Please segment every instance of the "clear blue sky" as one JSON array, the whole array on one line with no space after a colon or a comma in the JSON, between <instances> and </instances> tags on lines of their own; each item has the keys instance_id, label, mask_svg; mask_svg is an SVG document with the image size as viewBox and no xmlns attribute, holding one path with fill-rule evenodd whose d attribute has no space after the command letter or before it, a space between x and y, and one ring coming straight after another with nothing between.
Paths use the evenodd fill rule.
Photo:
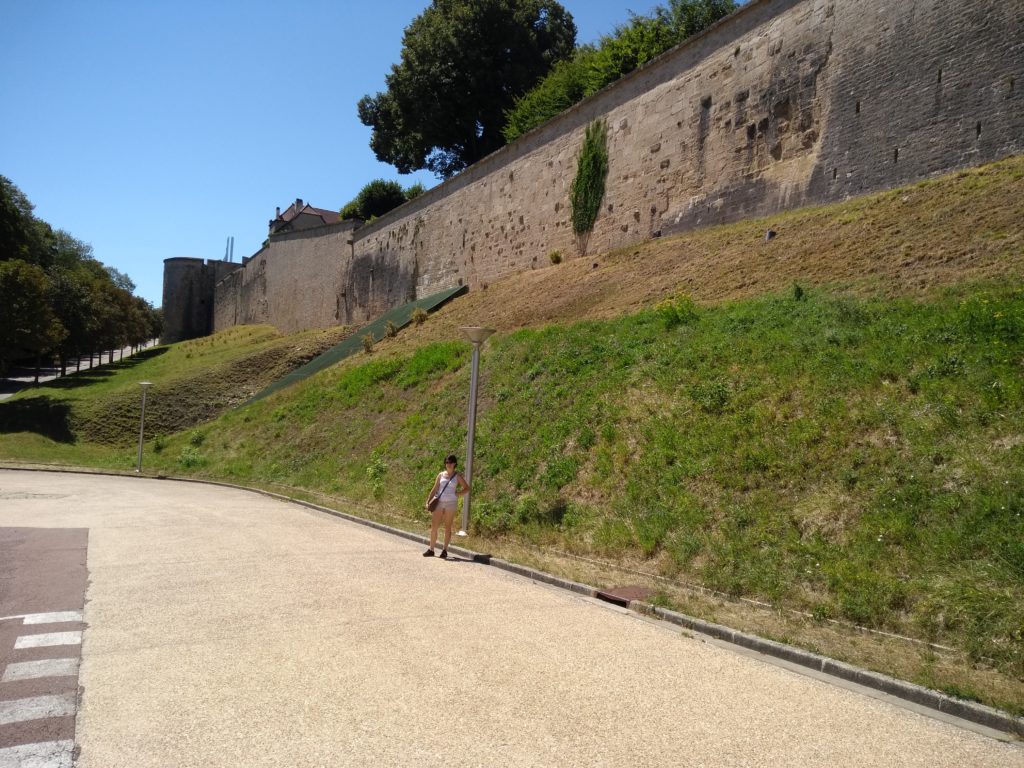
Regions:
<instances>
[{"instance_id":1,"label":"clear blue sky","mask_svg":"<svg viewBox=\"0 0 1024 768\"><path fill-rule=\"evenodd\" d=\"M223 258L228 236L234 236L235 261L255 252L266 237L268 220L298 198L322 208L338 209L374 178L398 179L405 187L417 180L429 188L438 181L426 172L404 176L376 160L368 145L370 132L356 117L356 103L364 94L381 91L391 64L399 61L403 28L429 4L427 0L388 0L378 3L313 0L298 3L239 0L0 0L4 20L0 28L0 171L28 196L38 217L92 245L97 259L127 274L137 285L136 293L159 307L165 257ZM561 0L578 24L577 43L591 42L628 19L629 10L646 15L658 1Z\"/></svg>"}]
</instances>

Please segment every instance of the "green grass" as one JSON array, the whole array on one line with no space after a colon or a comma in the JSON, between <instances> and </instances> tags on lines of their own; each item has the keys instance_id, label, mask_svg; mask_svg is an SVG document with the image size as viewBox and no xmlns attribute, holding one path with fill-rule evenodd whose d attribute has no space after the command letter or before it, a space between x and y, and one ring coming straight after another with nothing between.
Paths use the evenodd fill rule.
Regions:
<instances>
[{"instance_id":1,"label":"green grass","mask_svg":"<svg viewBox=\"0 0 1024 768\"><path fill-rule=\"evenodd\" d=\"M125 360L73 374L17 394L0 408L0 433L34 431L62 444L80 443L122 446L131 444L137 436L141 398L140 381L154 382L147 396L146 426L149 435L167 435L209 420L252 396L263 383L269 383L311 358L345 335L344 328L304 332L287 338L268 326L240 326L217 335L170 346L151 348Z\"/></svg>"},{"instance_id":2,"label":"green grass","mask_svg":"<svg viewBox=\"0 0 1024 768\"><path fill-rule=\"evenodd\" d=\"M525 330L492 339L483 356L472 525L481 534L512 536L603 556L645 558L664 575L694 579L716 590L961 648L973 659L1024 676L1024 384L1024 290L1005 285L957 289L926 303L862 299L816 290L698 309L681 299L682 316L668 305L616 320ZM443 454L463 451L469 344L443 341L395 357L360 356L294 388L148 447L146 465L157 470L284 484L368 501L382 497L417 523L424 494Z\"/></svg>"}]
</instances>

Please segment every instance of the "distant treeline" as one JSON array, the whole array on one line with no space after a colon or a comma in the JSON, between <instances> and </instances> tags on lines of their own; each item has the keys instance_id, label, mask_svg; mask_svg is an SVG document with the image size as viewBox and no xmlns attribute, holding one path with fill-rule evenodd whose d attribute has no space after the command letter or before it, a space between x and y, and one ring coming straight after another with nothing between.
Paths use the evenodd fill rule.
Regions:
<instances>
[{"instance_id":1,"label":"distant treeline","mask_svg":"<svg viewBox=\"0 0 1024 768\"><path fill-rule=\"evenodd\" d=\"M138 346L160 334L162 325L160 312L143 299L134 295L135 286L128 276L94 258L90 245L36 217L32 203L8 178L0 175L0 375L4 374L12 363L22 361L34 363L59 361L63 372L69 359L130 346Z\"/></svg>"}]
</instances>

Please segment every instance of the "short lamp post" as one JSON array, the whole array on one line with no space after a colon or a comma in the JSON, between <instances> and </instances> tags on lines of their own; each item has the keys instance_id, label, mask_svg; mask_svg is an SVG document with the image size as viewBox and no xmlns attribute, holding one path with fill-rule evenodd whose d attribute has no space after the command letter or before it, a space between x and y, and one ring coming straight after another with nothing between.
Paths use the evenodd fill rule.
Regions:
<instances>
[{"instance_id":1,"label":"short lamp post","mask_svg":"<svg viewBox=\"0 0 1024 768\"><path fill-rule=\"evenodd\" d=\"M472 477L476 410L480 347L487 338L494 333L494 329L478 327L463 327L459 328L471 342L473 346L472 353L470 393L468 408L468 425L466 475L466 482L472 487ZM468 523L472 490L465 495L462 514L461 529L457 532L458 536L463 537L468 535Z\"/></svg>"},{"instance_id":2,"label":"short lamp post","mask_svg":"<svg viewBox=\"0 0 1024 768\"><path fill-rule=\"evenodd\" d=\"M142 394L141 397L141 409L137 464L136 473L141 473L142 465L143 442L144 436L144 427L147 391L152 383L144 380L140 385Z\"/></svg>"}]
</instances>

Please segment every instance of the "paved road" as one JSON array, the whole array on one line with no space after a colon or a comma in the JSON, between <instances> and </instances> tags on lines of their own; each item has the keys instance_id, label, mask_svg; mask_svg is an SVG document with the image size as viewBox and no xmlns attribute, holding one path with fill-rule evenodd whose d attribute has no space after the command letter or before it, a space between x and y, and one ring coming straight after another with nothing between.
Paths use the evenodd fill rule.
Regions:
<instances>
[{"instance_id":1,"label":"paved road","mask_svg":"<svg viewBox=\"0 0 1024 768\"><path fill-rule=\"evenodd\" d=\"M79 667L86 582L87 531L80 529L40 528L0 528L0 767L38 765L54 768L70 767L74 743ZM60 495L34 492L5 493L0 489L0 503L28 499L56 501Z\"/></svg>"},{"instance_id":2,"label":"paved road","mask_svg":"<svg viewBox=\"0 0 1024 768\"><path fill-rule=\"evenodd\" d=\"M34 369L18 367L9 372L8 376L0 379L0 401L8 399L18 392L36 385L36 375ZM67 366L67 375L72 375L80 371L85 371L91 368L109 364L109 353L105 352L101 354L84 357L79 360L72 359ZM47 366L40 369L38 380L40 384L60 377L60 367ZM114 351L114 363L119 362L132 355L132 347L125 347ZM158 340L150 340L138 348L138 351L157 345Z\"/></svg>"},{"instance_id":3,"label":"paved road","mask_svg":"<svg viewBox=\"0 0 1024 768\"><path fill-rule=\"evenodd\" d=\"M422 558L416 543L245 491L148 479L0 471L0 527L88 529L88 587L76 735L81 768L165 766L683 766L970 766L974 768L1024 766L1023 749L759 660L567 592L475 563Z\"/></svg>"}]
</instances>

